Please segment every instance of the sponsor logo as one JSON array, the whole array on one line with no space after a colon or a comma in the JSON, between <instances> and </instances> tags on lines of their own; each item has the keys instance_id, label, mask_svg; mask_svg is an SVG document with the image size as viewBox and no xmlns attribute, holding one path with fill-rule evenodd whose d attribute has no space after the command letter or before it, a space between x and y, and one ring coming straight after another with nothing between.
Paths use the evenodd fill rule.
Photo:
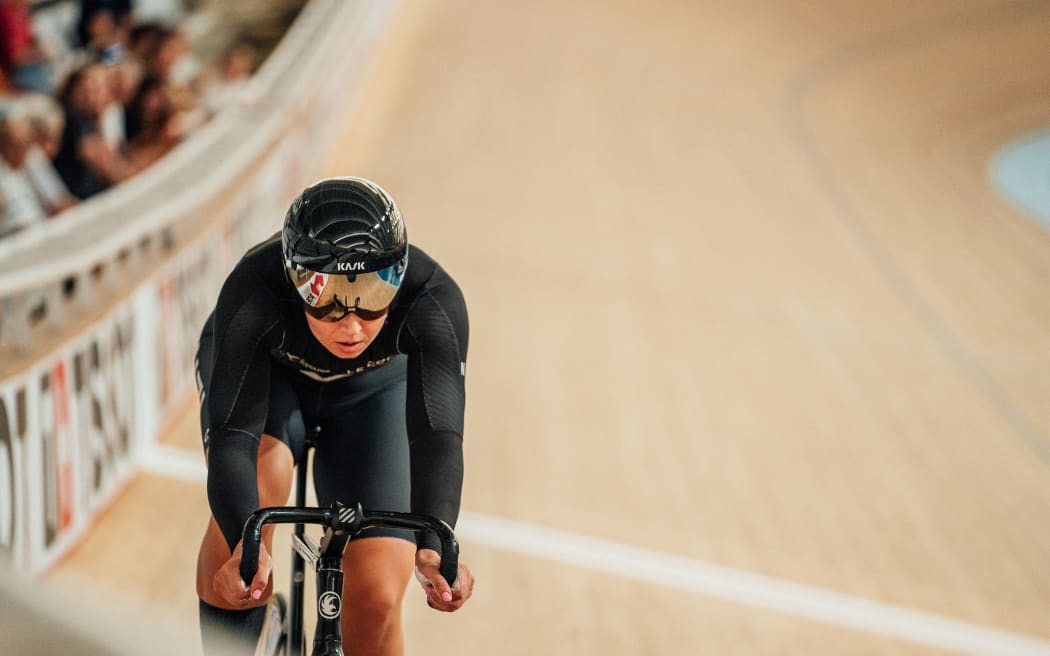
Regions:
<instances>
[{"instance_id":1,"label":"sponsor logo","mask_svg":"<svg viewBox=\"0 0 1050 656\"><path fill-rule=\"evenodd\" d=\"M301 296L306 303L312 307L315 307L321 296L328 281L328 274L317 273L306 282L297 288Z\"/></svg>"},{"instance_id":2,"label":"sponsor logo","mask_svg":"<svg viewBox=\"0 0 1050 656\"><path fill-rule=\"evenodd\" d=\"M282 357L293 364L301 373L315 380L323 382L349 377L384 365L393 360L395 356L391 355L368 361L363 365L341 371L336 371L314 365L302 357L285 351L275 350L271 352L278 357Z\"/></svg>"},{"instance_id":3,"label":"sponsor logo","mask_svg":"<svg viewBox=\"0 0 1050 656\"><path fill-rule=\"evenodd\" d=\"M43 459L40 480L42 484L44 511L42 518L44 526L44 547L49 550L60 536L65 534L72 526L75 503L74 474L74 449L76 445L76 437L70 415L70 391L67 384L66 367L64 360L59 360L43 373L38 381L40 433Z\"/></svg>"},{"instance_id":4,"label":"sponsor logo","mask_svg":"<svg viewBox=\"0 0 1050 656\"><path fill-rule=\"evenodd\" d=\"M21 557L27 534L26 495L27 451L26 447L28 427L27 389L20 388L12 394L0 394L0 564L22 566Z\"/></svg>"},{"instance_id":5,"label":"sponsor logo","mask_svg":"<svg viewBox=\"0 0 1050 656\"><path fill-rule=\"evenodd\" d=\"M365 263L361 262L339 262L337 265L337 271L346 272L363 271L365 268Z\"/></svg>"},{"instance_id":6,"label":"sponsor logo","mask_svg":"<svg viewBox=\"0 0 1050 656\"><path fill-rule=\"evenodd\" d=\"M354 508L347 507L342 509L339 514L339 519L341 523L352 523L356 518L356 512Z\"/></svg>"},{"instance_id":7,"label":"sponsor logo","mask_svg":"<svg viewBox=\"0 0 1050 656\"><path fill-rule=\"evenodd\" d=\"M310 290L312 294L318 297L320 296L327 281L325 276L321 274L316 274L310 285Z\"/></svg>"},{"instance_id":8,"label":"sponsor logo","mask_svg":"<svg viewBox=\"0 0 1050 656\"><path fill-rule=\"evenodd\" d=\"M329 591L322 594L318 602L318 607L319 613L323 618L331 620L338 618L340 613L341 600L339 594L333 591Z\"/></svg>"},{"instance_id":9,"label":"sponsor logo","mask_svg":"<svg viewBox=\"0 0 1050 656\"><path fill-rule=\"evenodd\" d=\"M0 560L5 550L14 555L16 567L36 572L54 562L69 546L68 537L106 503L131 472L133 409L137 394L131 357L134 347L134 324L129 312L100 325L89 338L74 343L49 364L30 373L13 395L5 391L0 401L0 470L15 469L12 477L0 472L0 509ZM25 461L21 444L28 439L36 457Z\"/></svg>"},{"instance_id":10,"label":"sponsor logo","mask_svg":"<svg viewBox=\"0 0 1050 656\"><path fill-rule=\"evenodd\" d=\"M123 316L100 330L93 339L76 349L72 355L72 380L73 432L76 437L79 466L77 501L80 509L91 513L102 507L127 474L131 456L136 391L132 359L134 336L134 323L131 316ZM179 378L184 379L185 375L180 373Z\"/></svg>"}]
</instances>

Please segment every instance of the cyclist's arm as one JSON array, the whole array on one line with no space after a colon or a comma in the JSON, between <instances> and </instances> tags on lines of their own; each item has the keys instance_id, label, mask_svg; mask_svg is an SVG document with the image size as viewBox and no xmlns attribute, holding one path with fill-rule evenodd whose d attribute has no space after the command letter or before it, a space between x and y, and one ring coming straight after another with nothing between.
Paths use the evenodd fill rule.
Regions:
<instances>
[{"instance_id":1,"label":"cyclist's arm","mask_svg":"<svg viewBox=\"0 0 1050 656\"><path fill-rule=\"evenodd\" d=\"M221 295L214 316L215 334L212 377L208 391L209 429L208 458L208 497L212 512L231 550L239 543L243 525L249 514L258 508L257 467L258 444L266 421L271 361L269 351L271 342L280 337L280 323L271 300L260 292L238 302L228 282Z\"/></svg>"},{"instance_id":2,"label":"cyclist's arm","mask_svg":"<svg viewBox=\"0 0 1050 656\"><path fill-rule=\"evenodd\" d=\"M462 437L465 398L464 373L468 340L468 318L462 295L450 278L438 284L429 286L414 302L401 332L402 350L409 354L406 419L410 444L412 503L413 512L434 516L454 527L459 513L463 473ZM418 549L428 548L440 552L440 544L431 534L420 536Z\"/></svg>"}]
</instances>

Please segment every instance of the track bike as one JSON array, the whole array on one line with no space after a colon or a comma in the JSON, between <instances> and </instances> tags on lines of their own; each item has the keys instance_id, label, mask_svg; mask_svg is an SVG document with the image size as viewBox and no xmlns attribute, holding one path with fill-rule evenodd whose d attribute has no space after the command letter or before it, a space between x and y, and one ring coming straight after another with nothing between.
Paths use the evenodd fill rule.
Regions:
<instances>
[{"instance_id":1,"label":"track bike","mask_svg":"<svg viewBox=\"0 0 1050 656\"><path fill-rule=\"evenodd\" d=\"M442 545L440 572L451 585L457 576L459 547L452 529L444 522L426 515L362 509L360 502L349 506L338 502L327 508L306 507L306 467L299 466L296 475L296 506L261 508L250 515L244 526L240 577L249 585L257 571L262 529L265 524L293 523L291 585L287 602L281 595L273 594L267 605L263 629L256 652L256 656L305 656L305 638L303 622L305 566L308 561L316 572L316 599L317 619L311 656L343 656L340 622L344 573L342 569L342 554L350 539L362 531L380 527L406 529L418 532L430 531L437 535ZM307 523L322 525L327 529L318 545L304 532Z\"/></svg>"}]
</instances>

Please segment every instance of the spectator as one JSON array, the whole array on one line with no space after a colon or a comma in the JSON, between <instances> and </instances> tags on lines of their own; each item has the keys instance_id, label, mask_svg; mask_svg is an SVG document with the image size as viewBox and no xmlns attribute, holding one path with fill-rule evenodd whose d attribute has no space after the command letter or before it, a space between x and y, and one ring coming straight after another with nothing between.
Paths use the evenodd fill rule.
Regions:
<instances>
[{"instance_id":1,"label":"spectator","mask_svg":"<svg viewBox=\"0 0 1050 656\"><path fill-rule=\"evenodd\" d=\"M10 105L3 110L3 114L0 118L0 195L5 200L3 212L0 216L0 236L6 235L43 220L47 215L23 171L27 154L32 144L32 129L28 117L14 105Z\"/></svg>"},{"instance_id":2,"label":"spectator","mask_svg":"<svg viewBox=\"0 0 1050 656\"><path fill-rule=\"evenodd\" d=\"M129 143L129 158L139 167L146 167L165 154L181 140L183 133L180 114L171 103L164 86L158 78L148 77L140 86L138 92L126 110L126 132Z\"/></svg>"},{"instance_id":3,"label":"spectator","mask_svg":"<svg viewBox=\"0 0 1050 656\"><path fill-rule=\"evenodd\" d=\"M102 135L102 113L111 100L109 72L102 64L90 63L74 71L67 80L61 95L61 102L67 118L59 150L55 158L55 166L63 180L75 196L81 199L88 198L131 176L136 170L122 153L110 147Z\"/></svg>"},{"instance_id":4,"label":"spectator","mask_svg":"<svg viewBox=\"0 0 1050 656\"><path fill-rule=\"evenodd\" d=\"M126 124L126 108L136 96L143 74L143 66L134 56L129 56L107 67L110 83L111 100L103 111L101 119L101 129L103 137L110 148L116 151L123 151L127 145Z\"/></svg>"},{"instance_id":5,"label":"spectator","mask_svg":"<svg viewBox=\"0 0 1050 656\"><path fill-rule=\"evenodd\" d=\"M132 27L133 17L131 0L81 0L79 19L77 25L77 36L82 47L102 53L117 44L122 48ZM103 60L110 63L104 55Z\"/></svg>"},{"instance_id":6,"label":"spectator","mask_svg":"<svg viewBox=\"0 0 1050 656\"><path fill-rule=\"evenodd\" d=\"M88 40L83 47L85 51L97 57L102 63L111 64L118 62L123 58L125 51L125 45L122 31L118 27L113 11L105 9L97 9L88 19L86 36Z\"/></svg>"},{"instance_id":7,"label":"spectator","mask_svg":"<svg viewBox=\"0 0 1050 656\"><path fill-rule=\"evenodd\" d=\"M0 0L0 67L11 85L18 90L51 93L54 89L54 76L47 56L34 37L32 20L29 8L32 0Z\"/></svg>"},{"instance_id":8,"label":"spectator","mask_svg":"<svg viewBox=\"0 0 1050 656\"><path fill-rule=\"evenodd\" d=\"M155 54L161 40L170 30L160 24L151 22L133 26L129 32L128 41L128 48L129 52L143 62L150 60Z\"/></svg>"},{"instance_id":9,"label":"spectator","mask_svg":"<svg viewBox=\"0 0 1050 656\"><path fill-rule=\"evenodd\" d=\"M175 29L154 25L149 31L139 35L139 40L134 47L136 54L141 57L146 69L146 74L156 78L161 82L167 96L179 115L183 132L193 131L206 120L207 116L197 97L200 67L196 58L190 50L182 33Z\"/></svg>"},{"instance_id":10,"label":"spectator","mask_svg":"<svg viewBox=\"0 0 1050 656\"><path fill-rule=\"evenodd\" d=\"M21 97L33 127L34 142L50 162L59 150L62 134L65 122L63 111L57 100L50 96L42 94L28 94Z\"/></svg>"},{"instance_id":11,"label":"spectator","mask_svg":"<svg viewBox=\"0 0 1050 656\"><path fill-rule=\"evenodd\" d=\"M236 41L224 51L215 69L204 79L204 89L202 93L202 102L210 113L214 113L243 96L246 86L256 64L257 55L254 48L244 39Z\"/></svg>"},{"instance_id":12,"label":"spectator","mask_svg":"<svg viewBox=\"0 0 1050 656\"><path fill-rule=\"evenodd\" d=\"M196 83L200 67L195 57L188 47L185 37L178 30L159 25L146 25L139 31L132 31L135 35L130 42L131 51L143 61L146 67L147 74L159 78L166 87L181 94Z\"/></svg>"},{"instance_id":13,"label":"spectator","mask_svg":"<svg viewBox=\"0 0 1050 656\"><path fill-rule=\"evenodd\" d=\"M26 99L27 111L33 132L33 143L26 156L24 171L38 198L50 214L55 214L75 204L77 200L70 192L53 166L52 161L59 149L64 125L64 117L61 108L52 97L41 95L36 95Z\"/></svg>"}]
</instances>

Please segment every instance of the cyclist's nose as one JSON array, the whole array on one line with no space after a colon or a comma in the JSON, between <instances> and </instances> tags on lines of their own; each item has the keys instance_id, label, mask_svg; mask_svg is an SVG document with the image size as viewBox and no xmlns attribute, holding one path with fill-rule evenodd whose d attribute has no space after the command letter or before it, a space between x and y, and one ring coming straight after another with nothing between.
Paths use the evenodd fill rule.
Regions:
<instances>
[{"instance_id":1,"label":"cyclist's nose","mask_svg":"<svg viewBox=\"0 0 1050 656\"><path fill-rule=\"evenodd\" d=\"M348 313L340 323L343 334L352 335L362 332L363 326L360 318L354 313Z\"/></svg>"}]
</instances>

